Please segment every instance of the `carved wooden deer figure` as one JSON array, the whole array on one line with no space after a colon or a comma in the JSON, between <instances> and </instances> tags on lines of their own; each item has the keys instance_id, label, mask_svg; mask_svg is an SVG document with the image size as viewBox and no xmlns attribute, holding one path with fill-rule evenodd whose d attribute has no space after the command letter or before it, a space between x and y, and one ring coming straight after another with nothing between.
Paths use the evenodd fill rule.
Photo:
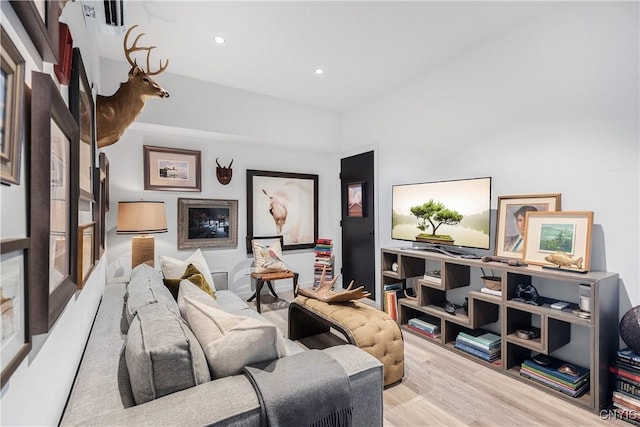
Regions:
<instances>
[{"instance_id":1,"label":"carved wooden deer figure","mask_svg":"<svg viewBox=\"0 0 640 427\"><path fill-rule=\"evenodd\" d=\"M134 25L126 32L123 43L125 55L131 66L128 76L128 81L121 84L118 90L111 96L97 95L96 106L97 143L100 148L113 144L118 141L126 129L140 114L148 97L168 98L170 94L150 77L161 73L168 67L169 59L162 65L162 60L159 61L160 69L151 73L149 58L151 51L157 46L138 47L137 43L144 33L137 36L130 47L127 46L130 33L138 25ZM146 73L131 57L131 52L147 50L147 64Z\"/></svg>"}]
</instances>

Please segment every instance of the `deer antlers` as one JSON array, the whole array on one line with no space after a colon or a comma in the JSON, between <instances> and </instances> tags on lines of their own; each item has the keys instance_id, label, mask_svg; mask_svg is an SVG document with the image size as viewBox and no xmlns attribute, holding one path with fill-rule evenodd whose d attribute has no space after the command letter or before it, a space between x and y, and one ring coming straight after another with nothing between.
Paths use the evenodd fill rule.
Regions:
<instances>
[{"instance_id":1,"label":"deer antlers","mask_svg":"<svg viewBox=\"0 0 640 427\"><path fill-rule=\"evenodd\" d=\"M124 38L123 45L126 57L131 66L133 67L137 66L136 60L131 58L131 53L138 51L147 51L147 56L146 60L147 68L145 72L148 76L157 75L164 71L168 67L169 60L167 59L163 67L162 60L159 60L159 64L160 66L159 70L155 72L151 72L150 65L150 54L152 49L156 48L156 46L142 47L138 47L137 44L140 38L146 34L142 33L135 38L131 47L127 47L128 38L132 30L139 25L132 25L127 31Z\"/></svg>"},{"instance_id":2,"label":"deer antlers","mask_svg":"<svg viewBox=\"0 0 640 427\"><path fill-rule=\"evenodd\" d=\"M334 292L332 288L339 276L338 274L332 281L325 281L326 270L326 266L325 266L322 273L319 286L314 290L307 289L298 287L296 290L298 294L309 297L314 298L327 303L344 302L348 302L352 300L364 298L370 296L370 292L363 290L365 286L361 286L355 289L351 289L354 283L353 279L347 289L343 292Z\"/></svg>"}]
</instances>

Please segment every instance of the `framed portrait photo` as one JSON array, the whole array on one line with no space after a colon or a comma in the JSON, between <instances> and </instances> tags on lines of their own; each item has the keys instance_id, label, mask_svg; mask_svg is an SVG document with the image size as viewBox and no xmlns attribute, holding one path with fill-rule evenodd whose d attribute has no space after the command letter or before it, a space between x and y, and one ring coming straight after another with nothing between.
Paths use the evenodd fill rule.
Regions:
<instances>
[{"instance_id":1,"label":"framed portrait photo","mask_svg":"<svg viewBox=\"0 0 640 427\"><path fill-rule=\"evenodd\" d=\"M526 234L526 213L531 211L544 212L560 211L561 207L561 196L558 192L551 194L525 195L502 196L498 197L497 228L495 250L497 256L509 257L522 259L522 256Z\"/></svg>"},{"instance_id":2,"label":"framed portrait photo","mask_svg":"<svg viewBox=\"0 0 640 427\"><path fill-rule=\"evenodd\" d=\"M527 263L573 271L584 272L589 271L590 263L591 231L593 223L593 211L580 211L578 212L528 212L526 220L526 231L527 235L523 257Z\"/></svg>"},{"instance_id":3,"label":"framed portrait photo","mask_svg":"<svg viewBox=\"0 0 640 427\"><path fill-rule=\"evenodd\" d=\"M144 161L144 190L151 190L176 191L188 191L201 192L201 152L194 150L178 149L144 145L143 147Z\"/></svg>"},{"instance_id":4,"label":"framed portrait photo","mask_svg":"<svg viewBox=\"0 0 640 427\"><path fill-rule=\"evenodd\" d=\"M355 182L346 184L346 193L344 198L346 205L346 216L360 218L364 217L365 208L364 203L365 203L364 196L365 193L364 188L365 182Z\"/></svg>"},{"instance_id":5,"label":"framed portrait photo","mask_svg":"<svg viewBox=\"0 0 640 427\"><path fill-rule=\"evenodd\" d=\"M249 236L267 236L282 235L284 243L283 250L287 250L313 248L318 237L318 175L254 170L247 170L247 232Z\"/></svg>"},{"instance_id":6,"label":"framed portrait photo","mask_svg":"<svg viewBox=\"0 0 640 427\"><path fill-rule=\"evenodd\" d=\"M178 198L178 249L199 248L237 248L238 212L238 200L193 199Z\"/></svg>"}]
</instances>

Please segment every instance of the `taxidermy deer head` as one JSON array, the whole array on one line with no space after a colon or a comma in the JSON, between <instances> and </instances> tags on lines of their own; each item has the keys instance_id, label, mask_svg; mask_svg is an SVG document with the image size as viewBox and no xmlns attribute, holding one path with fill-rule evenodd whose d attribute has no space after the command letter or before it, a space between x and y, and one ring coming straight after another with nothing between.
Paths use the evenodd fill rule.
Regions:
<instances>
[{"instance_id":1,"label":"taxidermy deer head","mask_svg":"<svg viewBox=\"0 0 640 427\"><path fill-rule=\"evenodd\" d=\"M216 160L217 167L216 170L216 176L218 180L221 184L226 185L231 181L232 177L232 171L231 167L233 162L233 158L229 166L225 167L221 166L218 161L218 157Z\"/></svg>"},{"instance_id":2,"label":"taxidermy deer head","mask_svg":"<svg viewBox=\"0 0 640 427\"><path fill-rule=\"evenodd\" d=\"M159 70L151 72L149 58L151 51L157 46L138 47L137 43L144 33L137 36L130 47L127 46L130 33L138 25L134 25L126 32L123 43L125 55L131 66L128 76L128 81L121 84L118 90L111 96L98 95L96 102L96 120L98 147L103 147L113 144L118 141L128 126L138 117L144 106L147 97L153 97L168 98L170 94L150 77L162 73L167 67L169 62L168 58L164 64L159 60ZM147 67L145 72L131 57L131 52L147 50L146 63Z\"/></svg>"}]
</instances>

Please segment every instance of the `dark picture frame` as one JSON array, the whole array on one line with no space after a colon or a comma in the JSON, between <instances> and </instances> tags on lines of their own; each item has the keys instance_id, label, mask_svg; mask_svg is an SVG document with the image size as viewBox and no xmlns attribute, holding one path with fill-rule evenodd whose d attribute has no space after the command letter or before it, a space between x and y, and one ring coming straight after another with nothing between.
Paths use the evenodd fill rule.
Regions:
<instances>
[{"instance_id":1,"label":"dark picture frame","mask_svg":"<svg viewBox=\"0 0 640 427\"><path fill-rule=\"evenodd\" d=\"M345 188L345 194L344 199L346 204L345 209L347 217L361 218L365 216L365 183L361 181L359 182L346 183Z\"/></svg>"},{"instance_id":2,"label":"dark picture frame","mask_svg":"<svg viewBox=\"0 0 640 427\"><path fill-rule=\"evenodd\" d=\"M32 76L31 111L30 222L31 253L29 259L30 280L34 283L30 291L30 314L32 335L47 333L76 291L77 269L76 251L78 215L78 157L79 129L50 75L33 71Z\"/></svg>"},{"instance_id":3,"label":"dark picture frame","mask_svg":"<svg viewBox=\"0 0 640 427\"><path fill-rule=\"evenodd\" d=\"M22 146L22 140L24 125L24 109L25 61L3 27L1 27L1 68L2 72L0 86L1 84L2 98L0 102L0 114L3 118L3 125L0 131L0 182L7 184L20 184L20 173Z\"/></svg>"},{"instance_id":4,"label":"dark picture frame","mask_svg":"<svg viewBox=\"0 0 640 427\"><path fill-rule=\"evenodd\" d=\"M149 190L172 191L186 191L201 192L201 152L196 150L178 149L174 148L143 145L144 171L144 189Z\"/></svg>"},{"instance_id":5,"label":"dark picture frame","mask_svg":"<svg viewBox=\"0 0 640 427\"><path fill-rule=\"evenodd\" d=\"M41 16L35 1L31 0L12 0L10 2L17 15L41 57L44 61L57 64L59 55L59 18L61 11L60 5L58 1L50 0L43 1L45 8L45 17Z\"/></svg>"},{"instance_id":6,"label":"dark picture frame","mask_svg":"<svg viewBox=\"0 0 640 427\"><path fill-rule=\"evenodd\" d=\"M0 243L0 277L0 303L2 307L2 334L0 343L1 353L1 360L0 387L4 388L4 386L23 360L27 357L31 349L31 337L29 321L29 287L31 283L29 279L29 252L30 238L21 238L19 239L3 239Z\"/></svg>"},{"instance_id":7,"label":"dark picture frame","mask_svg":"<svg viewBox=\"0 0 640 427\"><path fill-rule=\"evenodd\" d=\"M71 80L73 53L73 40L68 25L59 21L59 58L58 62L54 67L54 72L61 85L69 85Z\"/></svg>"},{"instance_id":8,"label":"dark picture frame","mask_svg":"<svg viewBox=\"0 0 640 427\"><path fill-rule=\"evenodd\" d=\"M108 170L109 164L108 159L105 153L100 152L98 156L98 162L99 166L94 169L94 192L96 199L96 207L93 211L95 225L95 246L94 253L96 262L102 257L105 251L106 229L106 217L108 190Z\"/></svg>"},{"instance_id":9,"label":"dark picture frame","mask_svg":"<svg viewBox=\"0 0 640 427\"><path fill-rule=\"evenodd\" d=\"M236 248L238 231L238 200L196 199L178 198L178 249L201 248Z\"/></svg>"},{"instance_id":10,"label":"dark picture frame","mask_svg":"<svg viewBox=\"0 0 640 427\"><path fill-rule=\"evenodd\" d=\"M95 238L96 222L90 222L79 226L77 235L78 241L77 247L78 247L77 257L78 269L78 278L77 283L78 287L82 289L95 266Z\"/></svg>"},{"instance_id":11,"label":"dark picture frame","mask_svg":"<svg viewBox=\"0 0 640 427\"><path fill-rule=\"evenodd\" d=\"M93 174L96 152L96 146L95 137L96 133L95 120L95 107L92 94L91 85L88 79L79 48L74 48L69 90L70 103L70 110L79 128L79 195L80 199L86 202L95 202L93 179ZM81 206L82 210L87 210Z\"/></svg>"},{"instance_id":12,"label":"dark picture frame","mask_svg":"<svg viewBox=\"0 0 640 427\"><path fill-rule=\"evenodd\" d=\"M283 235L284 243L283 250L292 250L313 248L318 238L318 175L309 174L267 171L259 170L247 170L247 234L256 237L264 236Z\"/></svg>"}]
</instances>

